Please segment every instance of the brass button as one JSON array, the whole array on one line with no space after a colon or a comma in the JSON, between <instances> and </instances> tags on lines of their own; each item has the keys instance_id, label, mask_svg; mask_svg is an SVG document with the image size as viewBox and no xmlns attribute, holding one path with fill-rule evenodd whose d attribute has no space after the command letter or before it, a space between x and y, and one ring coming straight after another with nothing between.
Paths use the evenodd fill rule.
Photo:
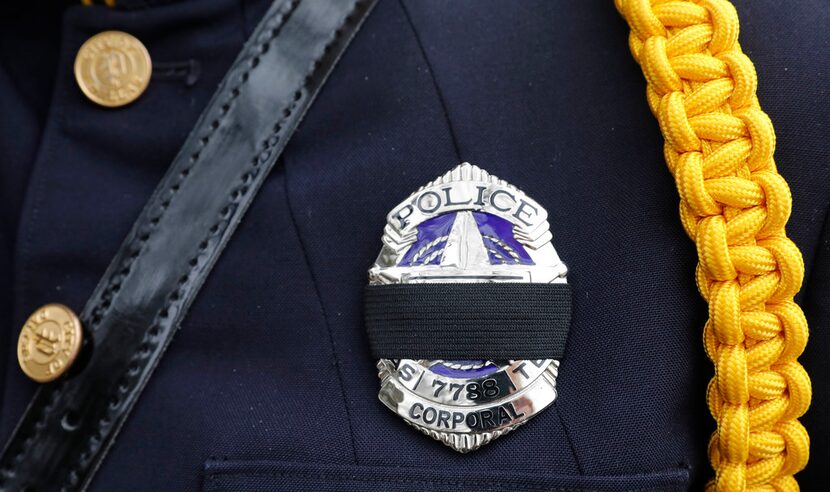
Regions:
<instances>
[{"instance_id":1,"label":"brass button","mask_svg":"<svg viewBox=\"0 0 830 492\"><path fill-rule=\"evenodd\" d=\"M92 101L105 107L117 107L126 105L137 99L146 89L150 80L152 69L151 59L145 46L136 38L128 33L117 31L105 31L91 37L81 46L75 59L74 70L76 80L82 91Z\"/></svg>"},{"instance_id":2,"label":"brass button","mask_svg":"<svg viewBox=\"0 0 830 492\"><path fill-rule=\"evenodd\" d=\"M60 304L47 304L36 311L27 319L21 331L18 342L17 351L19 364L24 373L32 379L38 382L49 382L59 377L72 365L78 354L81 346L82 336L81 324L78 318L70 308Z\"/></svg>"}]
</instances>

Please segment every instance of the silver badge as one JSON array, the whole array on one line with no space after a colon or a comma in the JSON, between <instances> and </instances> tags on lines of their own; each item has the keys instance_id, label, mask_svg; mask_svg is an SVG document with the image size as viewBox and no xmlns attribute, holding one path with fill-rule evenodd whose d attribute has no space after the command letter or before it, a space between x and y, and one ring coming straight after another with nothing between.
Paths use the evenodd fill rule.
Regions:
<instances>
[{"instance_id":1,"label":"silver badge","mask_svg":"<svg viewBox=\"0 0 830 492\"><path fill-rule=\"evenodd\" d=\"M520 190L473 165L464 163L415 192L389 213L382 240L384 246L369 273L370 285L439 282L467 283L498 282L566 283L567 269L552 246L546 210ZM460 452L469 452L516 428L551 404L557 396L555 386L559 363L555 360L450 360L380 359L377 365L381 381L380 400L412 426Z\"/></svg>"}]
</instances>

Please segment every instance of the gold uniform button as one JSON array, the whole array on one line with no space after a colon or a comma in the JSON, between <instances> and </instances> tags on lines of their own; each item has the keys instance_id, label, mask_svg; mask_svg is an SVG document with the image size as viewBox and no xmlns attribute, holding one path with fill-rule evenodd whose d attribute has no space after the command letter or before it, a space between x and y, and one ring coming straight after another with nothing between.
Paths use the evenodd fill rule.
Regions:
<instances>
[{"instance_id":1,"label":"gold uniform button","mask_svg":"<svg viewBox=\"0 0 830 492\"><path fill-rule=\"evenodd\" d=\"M81 46L75 59L74 70L76 80L83 93L92 101L102 106L111 107L123 106L136 100L146 89L150 80L152 69L151 59L145 46L135 37L127 33L119 31L105 31L91 37Z\"/></svg>"},{"instance_id":2,"label":"gold uniform button","mask_svg":"<svg viewBox=\"0 0 830 492\"><path fill-rule=\"evenodd\" d=\"M18 361L23 372L32 379L38 382L49 382L59 377L72 365L78 354L81 346L82 336L81 324L78 318L70 308L60 304L47 304L36 311L27 319L20 334L17 349Z\"/></svg>"}]
</instances>

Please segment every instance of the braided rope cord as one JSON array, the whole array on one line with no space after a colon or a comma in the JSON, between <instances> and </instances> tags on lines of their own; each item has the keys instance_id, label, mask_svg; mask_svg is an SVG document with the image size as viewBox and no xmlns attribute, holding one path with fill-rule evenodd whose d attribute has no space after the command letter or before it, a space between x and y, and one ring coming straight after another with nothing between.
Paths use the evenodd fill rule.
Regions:
<instances>
[{"instance_id":1,"label":"braided rope cord","mask_svg":"<svg viewBox=\"0 0 830 492\"><path fill-rule=\"evenodd\" d=\"M811 401L811 385L807 373L796 360L805 348L808 336L807 320L793 300L803 281L804 265L799 250L786 235L785 226L791 211L791 195L786 182L777 171L773 158L775 135L771 120L760 108L756 95L757 80L754 66L738 45L739 20L734 6L728 0L615 0L616 6L631 27L630 48L647 81L647 100L665 139L664 157L679 190L681 223L696 245L699 261L696 273L697 288L709 304L709 318L704 329L705 349L716 370L708 390L708 406L718 426L710 441L709 459L717 474L706 490L727 491L796 491L800 489L793 475L805 467L809 454L809 436L797 418L804 414Z\"/></svg>"}]
</instances>

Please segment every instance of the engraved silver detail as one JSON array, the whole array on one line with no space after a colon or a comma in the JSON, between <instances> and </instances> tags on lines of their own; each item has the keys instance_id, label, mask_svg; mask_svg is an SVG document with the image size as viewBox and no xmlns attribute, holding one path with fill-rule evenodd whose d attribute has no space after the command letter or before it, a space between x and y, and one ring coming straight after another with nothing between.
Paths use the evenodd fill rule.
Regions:
<instances>
[{"instance_id":1,"label":"engraved silver detail","mask_svg":"<svg viewBox=\"0 0 830 492\"><path fill-rule=\"evenodd\" d=\"M383 247L375 263L369 271L369 284L445 282L483 283L500 282L566 283L567 269L552 246L546 210L519 189L473 165L464 163L416 191L389 213L382 240ZM464 361L403 359L399 360L380 359L377 364L381 387L378 398L413 427L460 452L472 451L513 430L555 401L559 362L555 360ZM401 260L419 240L419 224L449 213L455 214L449 231L419 245L404 265ZM508 241L498 235L482 233L473 213L491 215L507 221L512 225L512 237Z\"/></svg>"}]
</instances>

